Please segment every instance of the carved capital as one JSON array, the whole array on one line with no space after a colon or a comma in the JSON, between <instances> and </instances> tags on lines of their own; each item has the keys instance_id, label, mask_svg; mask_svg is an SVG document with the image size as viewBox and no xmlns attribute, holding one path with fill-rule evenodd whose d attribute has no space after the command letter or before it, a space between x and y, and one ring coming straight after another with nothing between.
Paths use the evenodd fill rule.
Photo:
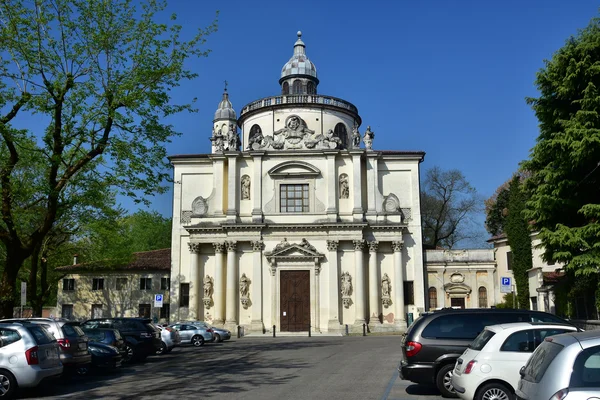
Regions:
<instances>
[{"instance_id":1,"label":"carved capital","mask_svg":"<svg viewBox=\"0 0 600 400\"><path fill-rule=\"evenodd\" d=\"M199 253L200 249L200 244L198 243L194 243L190 242L189 244L188 242L188 246L190 253Z\"/></svg>"},{"instance_id":2,"label":"carved capital","mask_svg":"<svg viewBox=\"0 0 600 400\"><path fill-rule=\"evenodd\" d=\"M337 251L339 245L339 241L337 240L327 240L327 247L328 251Z\"/></svg>"},{"instance_id":3,"label":"carved capital","mask_svg":"<svg viewBox=\"0 0 600 400\"><path fill-rule=\"evenodd\" d=\"M394 252L401 252L403 248L404 244L404 242L402 241L393 241L392 243L391 241L392 248Z\"/></svg>"},{"instance_id":4,"label":"carved capital","mask_svg":"<svg viewBox=\"0 0 600 400\"><path fill-rule=\"evenodd\" d=\"M353 242L354 248L356 251L360 251L364 250L365 242L364 240L354 240Z\"/></svg>"},{"instance_id":5,"label":"carved capital","mask_svg":"<svg viewBox=\"0 0 600 400\"><path fill-rule=\"evenodd\" d=\"M264 242L262 241L252 241L251 243L253 251L260 251L264 249Z\"/></svg>"},{"instance_id":6,"label":"carved capital","mask_svg":"<svg viewBox=\"0 0 600 400\"><path fill-rule=\"evenodd\" d=\"M369 252L377 252L379 243L378 241L370 241L369 243L368 241Z\"/></svg>"},{"instance_id":7,"label":"carved capital","mask_svg":"<svg viewBox=\"0 0 600 400\"><path fill-rule=\"evenodd\" d=\"M237 243L236 241L229 241L225 242L225 243L227 250L227 252L234 252L236 251L236 247Z\"/></svg>"},{"instance_id":8,"label":"carved capital","mask_svg":"<svg viewBox=\"0 0 600 400\"><path fill-rule=\"evenodd\" d=\"M224 251L224 243L220 242L213 242L213 246L215 251L215 253L223 253Z\"/></svg>"}]
</instances>

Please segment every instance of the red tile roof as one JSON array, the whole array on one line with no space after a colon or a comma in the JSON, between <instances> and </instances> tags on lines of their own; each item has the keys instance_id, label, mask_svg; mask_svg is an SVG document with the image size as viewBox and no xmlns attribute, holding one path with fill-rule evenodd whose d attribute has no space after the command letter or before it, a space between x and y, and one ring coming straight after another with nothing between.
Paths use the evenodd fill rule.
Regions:
<instances>
[{"instance_id":1,"label":"red tile roof","mask_svg":"<svg viewBox=\"0 0 600 400\"><path fill-rule=\"evenodd\" d=\"M143 270L170 271L171 267L171 248L134 253L131 261L126 264L116 264L110 260L82 263L58 267L56 270L64 272L100 270L114 270L118 271L129 270Z\"/></svg>"}]
</instances>

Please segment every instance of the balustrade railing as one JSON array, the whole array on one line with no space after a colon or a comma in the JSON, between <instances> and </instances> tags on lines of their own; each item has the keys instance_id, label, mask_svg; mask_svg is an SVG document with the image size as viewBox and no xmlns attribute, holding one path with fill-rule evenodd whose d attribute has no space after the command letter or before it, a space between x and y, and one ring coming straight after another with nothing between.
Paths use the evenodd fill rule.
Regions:
<instances>
[{"instance_id":1,"label":"balustrade railing","mask_svg":"<svg viewBox=\"0 0 600 400\"><path fill-rule=\"evenodd\" d=\"M346 109L354 113L358 113L357 108L352 104L344 100L329 96L317 95L283 95L279 96L272 96L255 101L243 107L240 115L265 107L268 107L273 105L290 104L323 104Z\"/></svg>"}]
</instances>

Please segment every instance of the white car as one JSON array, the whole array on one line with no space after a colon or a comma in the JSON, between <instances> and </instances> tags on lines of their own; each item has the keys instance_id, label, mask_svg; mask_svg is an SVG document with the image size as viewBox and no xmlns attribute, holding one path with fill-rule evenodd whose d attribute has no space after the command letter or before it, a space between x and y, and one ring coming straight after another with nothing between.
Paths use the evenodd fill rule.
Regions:
<instances>
[{"instance_id":1,"label":"white car","mask_svg":"<svg viewBox=\"0 0 600 400\"><path fill-rule=\"evenodd\" d=\"M453 387L460 398L467 400L515 400L515 392L520 378L519 371L524 366L535 349L549 336L578 330L575 326L555 324L527 322L521 322L488 326L484 329L457 360L452 378Z\"/></svg>"}]
</instances>

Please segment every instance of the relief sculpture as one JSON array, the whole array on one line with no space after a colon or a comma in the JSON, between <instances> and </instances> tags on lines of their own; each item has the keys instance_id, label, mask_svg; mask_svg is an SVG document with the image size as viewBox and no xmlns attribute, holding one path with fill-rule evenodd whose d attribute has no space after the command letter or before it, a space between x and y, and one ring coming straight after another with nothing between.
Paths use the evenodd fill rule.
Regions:
<instances>
[{"instance_id":1,"label":"relief sculpture","mask_svg":"<svg viewBox=\"0 0 600 400\"><path fill-rule=\"evenodd\" d=\"M239 284L240 301L244 309L246 309L250 306L249 291L249 287L250 281L247 277L245 273L243 273L240 279Z\"/></svg>"},{"instance_id":2,"label":"relief sculpture","mask_svg":"<svg viewBox=\"0 0 600 400\"><path fill-rule=\"evenodd\" d=\"M342 302L345 308L349 308L352 303L351 296L353 288L352 283L352 279L349 272L344 272L341 277L341 286Z\"/></svg>"},{"instance_id":3,"label":"relief sculpture","mask_svg":"<svg viewBox=\"0 0 600 400\"><path fill-rule=\"evenodd\" d=\"M388 308L392 303L390 294L391 290L391 282L389 277L386 272L382 278L381 289L382 287L382 303L385 308Z\"/></svg>"},{"instance_id":4,"label":"relief sculpture","mask_svg":"<svg viewBox=\"0 0 600 400\"><path fill-rule=\"evenodd\" d=\"M214 282L212 278L208 275L206 275L203 282L204 288L203 286L204 292L203 301L204 305L207 309L211 307L213 303L212 297L213 293Z\"/></svg>"}]
</instances>

